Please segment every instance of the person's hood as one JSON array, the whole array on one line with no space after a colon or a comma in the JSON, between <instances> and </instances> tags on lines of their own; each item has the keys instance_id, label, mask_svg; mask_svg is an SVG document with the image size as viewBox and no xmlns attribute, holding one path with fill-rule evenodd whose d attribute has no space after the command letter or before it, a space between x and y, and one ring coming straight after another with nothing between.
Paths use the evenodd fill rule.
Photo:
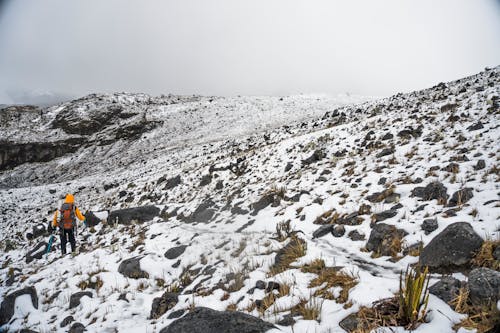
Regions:
<instances>
[{"instance_id":1,"label":"person's hood","mask_svg":"<svg viewBox=\"0 0 500 333\"><path fill-rule=\"evenodd\" d=\"M65 203L74 203L74 196L71 194L67 194L65 198L64 204Z\"/></svg>"}]
</instances>

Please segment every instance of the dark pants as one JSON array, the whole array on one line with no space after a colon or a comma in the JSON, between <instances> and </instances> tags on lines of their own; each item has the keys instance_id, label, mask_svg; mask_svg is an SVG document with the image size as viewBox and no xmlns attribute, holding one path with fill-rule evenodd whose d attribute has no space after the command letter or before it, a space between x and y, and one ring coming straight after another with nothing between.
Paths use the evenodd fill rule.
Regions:
<instances>
[{"instance_id":1,"label":"dark pants","mask_svg":"<svg viewBox=\"0 0 500 333\"><path fill-rule=\"evenodd\" d=\"M66 254L66 245L68 241L68 237L71 245L71 249L74 253L76 248L76 243L74 233L74 229L62 229L60 233L61 245L62 254Z\"/></svg>"}]
</instances>

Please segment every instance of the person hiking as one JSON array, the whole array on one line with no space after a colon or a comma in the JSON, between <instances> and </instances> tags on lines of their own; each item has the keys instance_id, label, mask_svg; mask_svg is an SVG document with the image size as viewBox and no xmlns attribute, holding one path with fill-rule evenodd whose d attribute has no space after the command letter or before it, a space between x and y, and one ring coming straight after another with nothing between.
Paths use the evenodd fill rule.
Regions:
<instances>
[{"instance_id":1,"label":"person hiking","mask_svg":"<svg viewBox=\"0 0 500 333\"><path fill-rule=\"evenodd\" d=\"M66 194L65 200L60 209L55 212L52 224L52 230L56 230L54 229L59 226L59 230L61 242L61 250L63 255L66 254L66 245L69 239L71 247L72 252L75 252L76 248L75 234L75 230L77 226L76 218L82 221L85 221L85 217L76 206L74 196L71 194Z\"/></svg>"}]
</instances>

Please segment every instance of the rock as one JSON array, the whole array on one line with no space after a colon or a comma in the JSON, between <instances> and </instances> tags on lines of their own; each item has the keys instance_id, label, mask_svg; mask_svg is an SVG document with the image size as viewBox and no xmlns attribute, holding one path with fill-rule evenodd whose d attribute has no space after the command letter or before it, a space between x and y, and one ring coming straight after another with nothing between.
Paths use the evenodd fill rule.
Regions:
<instances>
[{"instance_id":1,"label":"rock","mask_svg":"<svg viewBox=\"0 0 500 333\"><path fill-rule=\"evenodd\" d=\"M64 319L61 321L60 326L62 328L68 325L72 322L75 321L74 317L70 315L71 316L68 316Z\"/></svg>"},{"instance_id":2,"label":"rock","mask_svg":"<svg viewBox=\"0 0 500 333\"><path fill-rule=\"evenodd\" d=\"M359 215L358 212L354 212L352 213L351 213L338 219L337 222L339 224L352 226L361 224L363 221L363 219L362 218L358 218Z\"/></svg>"},{"instance_id":3,"label":"rock","mask_svg":"<svg viewBox=\"0 0 500 333\"><path fill-rule=\"evenodd\" d=\"M468 127L467 128L468 131L474 131L479 130L484 128L484 127L481 122L478 122Z\"/></svg>"},{"instance_id":4,"label":"rock","mask_svg":"<svg viewBox=\"0 0 500 333\"><path fill-rule=\"evenodd\" d=\"M320 226L317 230L313 232L313 238L318 238L322 237L327 234L331 232L332 232L334 225L328 224L329 225L324 225Z\"/></svg>"},{"instance_id":5,"label":"rock","mask_svg":"<svg viewBox=\"0 0 500 333\"><path fill-rule=\"evenodd\" d=\"M326 155L322 150L318 149L314 151L312 155L307 158L303 160L302 159L302 164L305 165L309 165L313 163L317 162L323 159Z\"/></svg>"},{"instance_id":6,"label":"rock","mask_svg":"<svg viewBox=\"0 0 500 333\"><path fill-rule=\"evenodd\" d=\"M369 202L376 203L383 201L386 198L393 194L394 189L390 188L387 189L381 192L376 192L372 194L367 196L366 198Z\"/></svg>"},{"instance_id":7,"label":"rock","mask_svg":"<svg viewBox=\"0 0 500 333\"><path fill-rule=\"evenodd\" d=\"M88 211L84 214L85 218L85 222L88 228L89 227L94 227L100 223L101 222L99 218L91 211Z\"/></svg>"},{"instance_id":8,"label":"rock","mask_svg":"<svg viewBox=\"0 0 500 333\"><path fill-rule=\"evenodd\" d=\"M452 207L455 206L461 205L467 202L474 196L473 193L473 189L471 188L464 188L460 190L459 190L454 193L449 201L448 206Z\"/></svg>"},{"instance_id":9,"label":"rock","mask_svg":"<svg viewBox=\"0 0 500 333\"><path fill-rule=\"evenodd\" d=\"M42 259L43 255L45 254L47 249L48 243L47 243L43 241L38 243L35 247L26 254L26 263L30 263L31 262L35 259Z\"/></svg>"},{"instance_id":10,"label":"rock","mask_svg":"<svg viewBox=\"0 0 500 333\"><path fill-rule=\"evenodd\" d=\"M33 238L36 238L45 235L46 231L46 229L44 225L42 224L38 224L35 226L33 226L32 231Z\"/></svg>"},{"instance_id":11,"label":"rock","mask_svg":"<svg viewBox=\"0 0 500 333\"><path fill-rule=\"evenodd\" d=\"M180 317L187 311L180 309L182 310L177 310L170 313L167 317L167 319L175 319Z\"/></svg>"},{"instance_id":12,"label":"rock","mask_svg":"<svg viewBox=\"0 0 500 333\"><path fill-rule=\"evenodd\" d=\"M445 302L449 304L459 293L461 286L461 282L457 279L450 276L445 276L439 281L433 285L429 288L429 292L435 295L441 299Z\"/></svg>"},{"instance_id":13,"label":"rock","mask_svg":"<svg viewBox=\"0 0 500 333\"><path fill-rule=\"evenodd\" d=\"M371 206L367 204L362 203L358 210L358 215L363 215L370 214L371 212Z\"/></svg>"},{"instance_id":14,"label":"rock","mask_svg":"<svg viewBox=\"0 0 500 333\"><path fill-rule=\"evenodd\" d=\"M133 223L143 223L151 220L155 217L159 216L161 210L155 206L151 205L147 206L123 209L110 212L108 219L108 223L114 224L116 223L120 224L129 225Z\"/></svg>"},{"instance_id":15,"label":"rock","mask_svg":"<svg viewBox=\"0 0 500 333\"><path fill-rule=\"evenodd\" d=\"M438 224L437 219L427 219L425 220L424 220L421 226L421 229L424 230L425 234L427 235L434 231L438 228Z\"/></svg>"},{"instance_id":16,"label":"rock","mask_svg":"<svg viewBox=\"0 0 500 333\"><path fill-rule=\"evenodd\" d=\"M181 184L182 181L180 175L176 175L178 176L171 178L166 181L166 184L164 188L165 190L169 190Z\"/></svg>"},{"instance_id":17,"label":"rock","mask_svg":"<svg viewBox=\"0 0 500 333\"><path fill-rule=\"evenodd\" d=\"M474 167L474 171L475 169L476 171L484 169L486 166L485 161L482 159L480 159Z\"/></svg>"},{"instance_id":18,"label":"rock","mask_svg":"<svg viewBox=\"0 0 500 333\"><path fill-rule=\"evenodd\" d=\"M283 326L291 326L295 324L296 322L291 314L286 314L288 315L284 315L282 319L278 321L278 323L276 324Z\"/></svg>"},{"instance_id":19,"label":"rock","mask_svg":"<svg viewBox=\"0 0 500 333\"><path fill-rule=\"evenodd\" d=\"M141 270L140 265L140 260L145 256L138 256L128 259L127 259L121 262L118 268L118 272L127 277L136 279L143 278L148 278L149 274L148 273Z\"/></svg>"},{"instance_id":20,"label":"rock","mask_svg":"<svg viewBox=\"0 0 500 333\"><path fill-rule=\"evenodd\" d=\"M351 314L346 317L339 322L339 326L343 329L348 332L352 332L356 330L358 327L359 321L356 314L354 313L352 314Z\"/></svg>"},{"instance_id":21,"label":"rock","mask_svg":"<svg viewBox=\"0 0 500 333\"><path fill-rule=\"evenodd\" d=\"M386 183L387 179L386 177L382 177L379 179L377 184L380 185L384 185Z\"/></svg>"},{"instance_id":22,"label":"rock","mask_svg":"<svg viewBox=\"0 0 500 333\"><path fill-rule=\"evenodd\" d=\"M335 225L333 229L332 230L332 234L333 236L339 238L337 237L342 237L345 233L345 227L342 225Z\"/></svg>"},{"instance_id":23,"label":"rock","mask_svg":"<svg viewBox=\"0 0 500 333\"><path fill-rule=\"evenodd\" d=\"M395 152L394 148L385 148L375 156L378 158L386 156L391 155Z\"/></svg>"},{"instance_id":24,"label":"rock","mask_svg":"<svg viewBox=\"0 0 500 333\"><path fill-rule=\"evenodd\" d=\"M450 173L458 173L460 169L459 165L456 163L451 163L441 169L442 170L446 171Z\"/></svg>"},{"instance_id":25,"label":"rock","mask_svg":"<svg viewBox=\"0 0 500 333\"><path fill-rule=\"evenodd\" d=\"M187 218L187 222L191 223L193 222L206 223L210 221L215 214L215 210L211 207L215 207L215 203L210 199L206 199L201 203L191 215Z\"/></svg>"},{"instance_id":26,"label":"rock","mask_svg":"<svg viewBox=\"0 0 500 333\"><path fill-rule=\"evenodd\" d=\"M267 284L266 291L268 293L274 290L279 290L281 286L280 285L279 283L274 281L271 281Z\"/></svg>"},{"instance_id":27,"label":"rock","mask_svg":"<svg viewBox=\"0 0 500 333\"><path fill-rule=\"evenodd\" d=\"M465 222L458 222L449 225L440 233L431 240L428 245L423 248L420 257L420 265L429 267L430 272L448 273L462 270L467 268L471 260L475 254L482 246L483 242L482 238L476 234L470 224Z\"/></svg>"},{"instance_id":28,"label":"rock","mask_svg":"<svg viewBox=\"0 0 500 333\"><path fill-rule=\"evenodd\" d=\"M382 140L389 140L393 138L394 136L393 134L389 132L389 133L384 134L381 139Z\"/></svg>"},{"instance_id":29,"label":"rock","mask_svg":"<svg viewBox=\"0 0 500 333\"><path fill-rule=\"evenodd\" d=\"M468 283L470 292L469 296L472 302L476 304L484 304L482 305L496 304L499 299L500 301L500 272L488 268L483 267L472 270L469 275Z\"/></svg>"},{"instance_id":30,"label":"rock","mask_svg":"<svg viewBox=\"0 0 500 333\"><path fill-rule=\"evenodd\" d=\"M230 211L232 215L233 214L240 215L245 215L249 213L249 211L240 207L236 205L237 206L232 207Z\"/></svg>"},{"instance_id":31,"label":"rock","mask_svg":"<svg viewBox=\"0 0 500 333\"><path fill-rule=\"evenodd\" d=\"M500 260L500 246L497 246L495 250L493 252L493 256L495 260Z\"/></svg>"},{"instance_id":32,"label":"rock","mask_svg":"<svg viewBox=\"0 0 500 333\"><path fill-rule=\"evenodd\" d=\"M387 210L382 212L373 214L372 216L372 220L376 222L384 221L385 220L393 217L397 215L397 211L395 210Z\"/></svg>"},{"instance_id":33,"label":"rock","mask_svg":"<svg viewBox=\"0 0 500 333\"><path fill-rule=\"evenodd\" d=\"M430 183L424 187L417 187L412 190L411 195L418 197L425 201L434 200L434 199L444 204L446 203L448 198L447 191L446 187L441 183L436 181Z\"/></svg>"},{"instance_id":34,"label":"rock","mask_svg":"<svg viewBox=\"0 0 500 333\"><path fill-rule=\"evenodd\" d=\"M118 300L122 300L128 303L129 303L128 298L127 300L126 293L124 292L120 294L118 298Z\"/></svg>"},{"instance_id":35,"label":"rock","mask_svg":"<svg viewBox=\"0 0 500 333\"><path fill-rule=\"evenodd\" d=\"M89 292L79 292L75 293L70 296L70 301L69 308L71 309L77 307L80 303L81 298L85 296L91 298L93 297L92 292L88 291Z\"/></svg>"},{"instance_id":36,"label":"rock","mask_svg":"<svg viewBox=\"0 0 500 333\"><path fill-rule=\"evenodd\" d=\"M87 331L84 325L78 322L77 322L73 324L68 332L69 333L82 333L86 331Z\"/></svg>"},{"instance_id":37,"label":"rock","mask_svg":"<svg viewBox=\"0 0 500 333\"><path fill-rule=\"evenodd\" d=\"M263 280L258 280L255 285L255 288L258 289L262 290L266 289L266 284L267 286L266 282L262 281Z\"/></svg>"},{"instance_id":38,"label":"rock","mask_svg":"<svg viewBox=\"0 0 500 333\"><path fill-rule=\"evenodd\" d=\"M365 235L358 232L360 231L357 230L353 230L349 232L348 235L349 238L354 241L358 241L365 240Z\"/></svg>"},{"instance_id":39,"label":"rock","mask_svg":"<svg viewBox=\"0 0 500 333\"><path fill-rule=\"evenodd\" d=\"M278 207L281 201L280 197L274 193L270 193L261 197L257 202L253 203L251 207L252 207L253 211L252 214L253 216L257 215L259 211L265 208L270 205L273 207Z\"/></svg>"},{"instance_id":40,"label":"rock","mask_svg":"<svg viewBox=\"0 0 500 333\"><path fill-rule=\"evenodd\" d=\"M172 322L169 326L162 329L159 333L263 333L271 329L276 328L272 324L265 322L258 318L236 311L217 311L203 307L197 307L191 312L187 314L183 317Z\"/></svg>"},{"instance_id":41,"label":"rock","mask_svg":"<svg viewBox=\"0 0 500 333\"><path fill-rule=\"evenodd\" d=\"M203 175L200 181L199 186L202 187L207 185L211 183L212 179L212 175L210 174L206 174L208 175Z\"/></svg>"},{"instance_id":42,"label":"rock","mask_svg":"<svg viewBox=\"0 0 500 333\"><path fill-rule=\"evenodd\" d=\"M161 297L154 298L152 304L152 308L150 314L150 319L156 319L161 317L165 313L169 310L173 308L178 302L178 293L169 292L165 292Z\"/></svg>"},{"instance_id":43,"label":"rock","mask_svg":"<svg viewBox=\"0 0 500 333\"><path fill-rule=\"evenodd\" d=\"M401 195L397 193L393 193L391 194L385 198L384 203L391 203L398 202L401 196Z\"/></svg>"},{"instance_id":44,"label":"rock","mask_svg":"<svg viewBox=\"0 0 500 333\"><path fill-rule=\"evenodd\" d=\"M184 253L184 252L187 247L187 245L182 245L177 247L171 248L169 250L168 249L164 255L167 259L175 259Z\"/></svg>"},{"instance_id":45,"label":"rock","mask_svg":"<svg viewBox=\"0 0 500 333\"><path fill-rule=\"evenodd\" d=\"M224 185L223 181L222 180L218 180L220 181L217 181L215 188L216 190L220 190L223 189Z\"/></svg>"},{"instance_id":46,"label":"rock","mask_svg":"<svg viewBox=\"0 0 500 333\"><path fill-rule=\"evenodd\" d=\"M15 311L15 306L16 298L23 295L30 295L32 303L35 309L38 309L38 298L36 289L33 287L27 287L22 289L21 289L7 295L3 300L0 306L0 326L1 326L9 322Z\"/></svg>"},{"instance_id":47,"label":"rock","mask_svg":"<svg viewBox=\"0 0 500 333\"><path fill-rule=\"evenodd\" d=\"M407 233L403 229L398 229L394 226L383 223L378 223L373 226L368 242L366 244L366 249L369 251L373 251L383 256L390 256L394 255L394 251L393 244L394 241L400 241ZM400 248L397 249L399 252Z\"/></svg>"},{"instance_id":48,"label":"rock","mask_svg":"<svg viewBox=\"0 0 500 333\"><path fill-rule=\"evenodd\" d=\"M291 162L287 162L287 163L284 170L286 172L290 171L293 167L293 164Z\"/></svg>"}]
</instances>

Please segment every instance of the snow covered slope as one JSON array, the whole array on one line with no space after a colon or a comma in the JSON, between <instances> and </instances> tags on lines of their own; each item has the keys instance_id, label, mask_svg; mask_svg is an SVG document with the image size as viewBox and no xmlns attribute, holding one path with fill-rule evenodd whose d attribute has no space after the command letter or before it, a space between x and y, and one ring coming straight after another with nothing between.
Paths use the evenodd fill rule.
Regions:
<instances>
[{"instance_id":1,"label":"snow covered slope","mask_svg":"<svg viewBox=\"0 0 500 333\"><path fill-rule=\"evenodd\" d=\"M355 104L325 97L240 97L236 98L163 96L158 98L140 94L93 95L49 108L0 110L2 167L0 174L1 271L1 297L4 303L14 291L33 286L36 290L37 304L33 307L26 294L18 297L17 309L2 328L13 331L26 327L39 332L66 331L73 323L61 328L61 321L70 316L91 332L158 332L199 305L218 310L242 311L277 325L275 332L342 332L341 320L378 300L391 297L399 290L399 272L418 262L421 249L452 223L466 221L481 238L498 240L500 207L498 164L500 67L467 78L416 92ZM95 212L102 221L92 228L78 230L79 254L61 258L58 250L31 261L28 252L49 237L30 229L48 220L67 192L74 193L81 209ZM434 295L430 296L428 322L418 326L421 332L454 332L453 326L465 317ZM146 218L138 212L129 222L121 209L140 207L156 217ZM440 184L440 196L427 196L428 184ZM470 267L452 272L457 279L464 280ZM349 277L337 283L323 277ZM154 306L163 294L165 307ZM439 280L440 275L433 272L431 284ZM78 301L75 292L89 292ZM377 242L374 232L379 232L383 241ZM176 294L173 302L164 292Z\"/></svg>"}]
</instances>

